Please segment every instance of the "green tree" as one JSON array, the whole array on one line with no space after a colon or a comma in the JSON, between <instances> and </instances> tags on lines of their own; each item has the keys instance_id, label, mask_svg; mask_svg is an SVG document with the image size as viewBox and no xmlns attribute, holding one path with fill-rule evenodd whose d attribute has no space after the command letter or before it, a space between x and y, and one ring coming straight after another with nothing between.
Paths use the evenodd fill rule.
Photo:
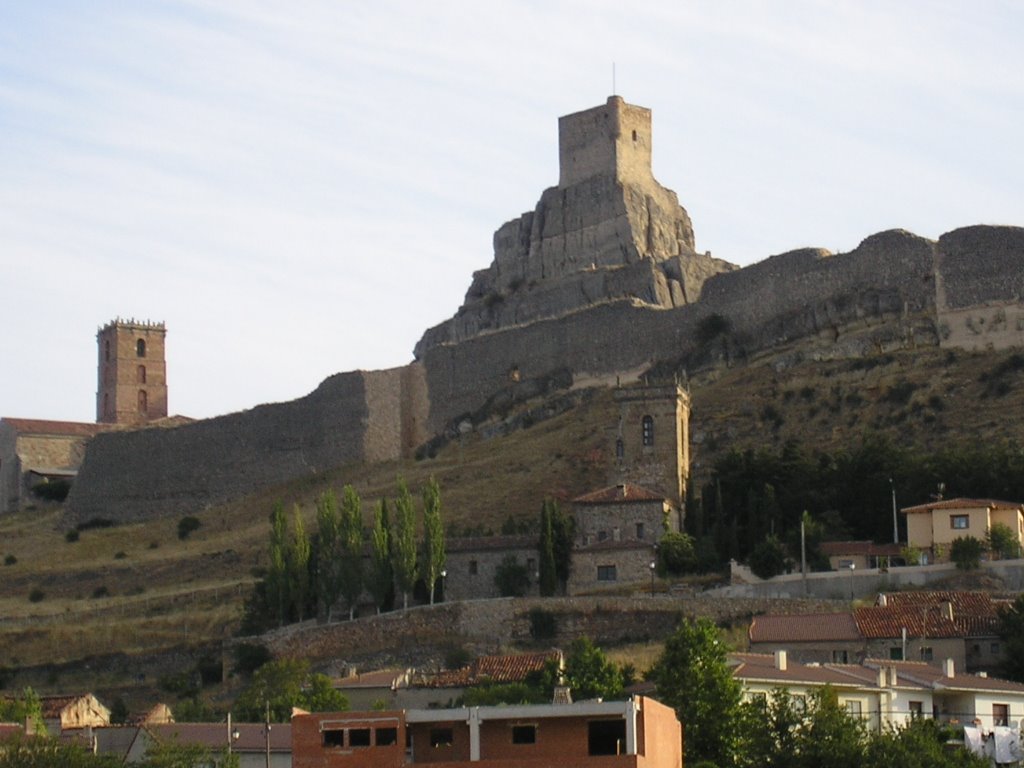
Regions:
<instances>
[{"instance_id":1,"label":"green tree","mask_svg":"<svg viewBox=\"0 0 1024 768\"><path fill-rule=\"evenodd\" d=\"M302 621L306 614L306 608L310 593L309 565L311 551L310 542L305 529L300 505L295 504L293 508L293 524L292 535L287 560L289 591L291 606L298 621Z\"/></svg>"},{"instance_id":2,"label":"green tree","mask_svg":"<svg viewBox=\"0 0 1024 768\"><path fill-rule=\"evenodd\" d=\"M27 724L36 732L45 732L45 727L42 712L41 699L32 687L25 687L19 696L7 698L0 698L0 722Z\"/></svg>"},{"instance_id":3,"label":"green tree","mask_svg":"<svg viewBox=\"0 0 1024 768\"><path fill-rule=\"evenodd\" d=\"M249 685L239 696L232 709L239 721L263 721L268 704L272 722L289 722L292 708L298 707L311 711L345 711L349 706L345 696L333 688L327 676L310 672L308 661L293 659L281 659L264 664L254 675Z\"/></svg>"},{"instance_id":4,"label":"green tree","mask_svg":"<svg viewBox=\"0 0 1024 768\"><path fill-rule=\"evenodd\" d=\"M902 728L890 728L869 738L862 768L889 768L894 765L903 768L990 768L990 761L965 749L950 749L947 743L957 737L954 729L943 725L930 718L915 718Z\"/></svg>"},{"instance_id":5,"label":"green tree","mask_svg":"<svg viewBox=\"0 0 1024 768\"><path fill-rule=\"evenodd\" d=\"M363 534L361 500L354 488L347 484L343 489L339 533L340 545L341 589L349 609L349 620L353 619L358 601L364 586L363 559Z\"/></svg>"},{"instance_id":6,"label":"green tree","mask_svg":"<svg viewBox=\"0 0 1024 768\"><path fill-rule=\"evenodd\" d=\"M708 619L684 619L666 642L664 650L649 674L656 684L660 700L675 710L681 722L685 724L685 744L686 762L710 761L721 768L736 764L743 733L743 711L741 707L741 686L733 677L726 659L726 648L719 639L718 630Z\"/></svg>"},{"instance_id":7,"label":"green tree","mask_svg":"<svg viewBox=\"0 0 1024 768\"><path fill-rule=\"evenodd\" d=\"M225 750L214 751L201 744L182 743L175 741L159 741L154 739L148 746L142 764L142 768L195 768L200 765L209 768L239 768L239 756L235 754L228 755Z\"/></svg>"},{"instance_id":8,"label":"green tree","mask_svg":"<svg viewBox=\"0 0 1024 768\"><path fill-rule=\"evenodd\" d=\"M559 507L556 502L552 500L551 505L552 536L555 570L560 590L564 594L571 574L572 558L575 530L573 518L564 513Z\"/></svg>"},{"instance_id":9,"label":"green tree","mask_svg":"<svg viewBox=\"0 0 1024 768\"><path fill-rule=\"evenodd\" d=\"M440 488L435 478L431 476L422 491L423 505L423 560L421 571L428 591L430 604L434 603L435 585L445 567L446 559L445 535L442 518Z\"/></svg>"},{"instance_id":10,"label":"green tree","mask_svg":"<svg viewBox=\"0 0 1024 768\"><path fill-rule=\"evenodd\" d=\"M553 596L557 590L558 576L555 561L555 553L553 512L554 502L546 498L541 509L540 537L538 545L539 565L539 591L542 596Z\"/></svg>"},{"instance_id":11,"label":"green tree","mask_svg":"<svg viewBox=\"0 0 1024 768\"><path fill-rule=\"evenodd\" d=\"M500 564L496 568L494 581L501 597L521 597L525 596L530 586L529 574L525 565L519 563L516 555L510 554L505 556Z\"/></svg>"},{"instance_id":12,"label":"green tree","mask_svg":"<svg viewBox=\"0 0 1024 768\"><path fill-rule=\"evenodd\" d=\"M274 506L271 513L271 530L269 548L269 564L265 582L265 590L268 607L277 621L278 626L285 624L288 618L289 589L287 521L283 502L278 501Z\"/></svg>"},{"instance_id":13,"label":"green tree","mask_svg":"<svg viewBox=\"0 0 1024 768\"><path fill-rule=\"evenodd\" d=\"M408 609L408 597L415 584L417 576L417 557L415 519L412 497L404 480L400 478L398 484L398 494L395 500L395 517L392 535L392 565L398 587L403 596L403 609Z\"/></svg>"},{"instance_id":14,"label":"green tree","mask_svg":"<svg viewBox=\"0 0 1024 768\"><path fill-rule=\"evenodd\" d=\"M1003 643L1003 653L1000 665L1000 673L1008 679L1024 683L1024 594L1020 594L1009 606L1002 607L999 612L999 622L997 631Z\"/></svg>"},{"instance_id":15,"label":"green tree","mask_svg":"<svg viewBox=\"0 0 1024 768\"><path fill-rule=\"evenodd\" d=\"M776 536L770 535L755 546L749 557L749 564L754 574L761 578L767 579L779 575L785 571L788 559L785 548Z\"/></svg>"},{"instance_id":16,"label":"green tree","mask_svg":"<svg viewBox=\"0 0 1024 768\"><path fill-rule=\"evenodd\" d=\"M607 657L601 649L595 646L589 638L581 637L573 641L565 661L564 676L575 700L602 698L606 700L613 700L623 696L623 682L621 672Z\"/></svg>"},{"instance_id":17,"label":"green tree","mask_svg":"<svg viewBox=\"0 0 1024 768\"><path fill-rule=\"evenodd\" d=\"M863 722L850 716L838 700L835 690L828 685L812 693L808 715L801 727L796 747L799 756L794 765L798 768L861 768L865 752L865 734Z\"/></svg>"},{"instance_id":18,"label":"green tree","mask_svg":"<svg viewBox=\"0 0 1024 768\"><path fill-rule=\"evenodd\" d=\"M973 570L980 567L982 555L985 549L985 544L974 536L966 536L954 539L950 546L950 558L960 570Z\"/></svg>"},{"instance_id":19,"label":"green tree","mask_svg":"<svg viewBox=\"0 0 1024 768\"><path fill-rule=\"evenodd\" d=\"M317 531L316 586L318 602L322 608L328 622L331 618L332 608L341 596L341 524L336 495L333 489L328 488L316 499Z\"/></svg>"},{"instance_id":20,"label":"green tree","mask_svg":"<svg viewBox=\"0 0 1024 768\"><path fill-rule=\"evenodd\" d=\"M1013 559L1021 556L1021 547L1017 537L1014 532L1008 525L1001 523L991 525L986 535L987 548L999 559Z\"/></svg>"},{"instance_id":21,"label":"green tree","mask_svg":"<svg viewBox=\"0 0 1024 768\"><path fill-rule=\"evenodd\" d=\"M123 764L117 757L108 755L95 755L79 745L60 741L43 736L31 736L17 735L8 739L0 740L0 768L117 768Z\"/></svg>"},{"instance_id":22,"label":"green tree","mask_svg":"<svg viewBox=\"0 0 1024 768\"><path fill-rule=\"evenodd\" d=\"M369 589L373 596L378 614L387 602L394 585L394 576L391 560L391 537L388 511L386 499L382 498L374 511L374 522L371 537L371 565L372 569L369 581Z\"/></svg>"},{"instance_id":23,"label":"green tree","mask_svg":"<svg viewBox=\"0 0 1024 768\"><path fill-rule=\"evenodd\" d=\"M657 548L657 568L660 575L680 576L695 570L696 562L695 544L692 537L685 533L671 532L666 534L659 540Z\"/></svg>"}]
</instances>

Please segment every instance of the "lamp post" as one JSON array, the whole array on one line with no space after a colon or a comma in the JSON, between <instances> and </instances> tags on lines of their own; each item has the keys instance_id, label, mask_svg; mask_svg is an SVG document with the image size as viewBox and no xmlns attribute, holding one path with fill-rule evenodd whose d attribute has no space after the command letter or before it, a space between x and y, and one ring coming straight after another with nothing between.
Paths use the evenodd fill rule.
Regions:
<instances>
[{"instance_id":1,"label":"lamp post","mask_svg":"<svg viewBox=\"0 0 1024 768\"><path fill-rule=\"evenodd\" d=\"M854 597L854 579L855 563L851 562L849 565L850 575L850 600L853 601Z\"/></svg>"},{"instance_id":2,"label":"lamp post","mask_svg":"<svg viewBox=\"0 0 1024 768\"><path fill-rule=\"evenodd\" d=\"M228 755L232 754L232 750L234 742L237 742L240 737L240 733L237 727L232 729L232 720L231 713L228 712L226 721L227 729L227 753Z\"/></svg>"},{"instance_id":3,"label":"lamp post","mask_svg":"<svg viewBox=\"0 0 1024 768\"><path fill-rule=\"evenodd\" d=\"M443 568L440 573L441 581L441 601L446 601L446 582L447 570Z\"/></svg>"},{"instance_id":4,"label":"lamp post","mask_svg":"<svg viewBox=\"0 0 1024 768\"><path fill-rule=\"evenodd\" d=\"M651 596L654 597L655 587L655 579L656 563L653 559L649 564L649 568L651 577Z\"/></svg>"},{"instance_id":5,"label":"lamp post","mask_svg":"<svg viewBox=\"0 0 1024 768\"><path fill-rule=\"evenodd\" d=\"M891 488L893 524L893 537L894 544L899 544L897 509L896 494L895 490L894 479L890 478L889 480Z\"/></svg>"}]
</instances>

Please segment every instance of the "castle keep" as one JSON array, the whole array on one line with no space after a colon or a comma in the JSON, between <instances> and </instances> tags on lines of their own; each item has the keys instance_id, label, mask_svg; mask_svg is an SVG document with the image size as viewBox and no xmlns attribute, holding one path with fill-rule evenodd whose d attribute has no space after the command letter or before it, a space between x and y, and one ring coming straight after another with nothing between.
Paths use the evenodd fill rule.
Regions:
<instances>
[{"instance_id":1,"label":"castle keep","mask_svg":"<svg viewBox=\"0 0 1024 768\"><path fill-rule=\"evenodd\" d=\"M491 265L474 274L462 306L451 319L425 332L409 365L387 371L337 373L306 397L169 429L101 434L91 441L67 510L72 522L97 517L121 520L192 512L284 481L348 462L404 458L432 436L480 424L498 403L511 404L572 387L630 383L656 367L671 372L708 344L708 328L727 327L730 342L749 354L799 340L812 343L821 359L857 357L912 345L997 346L1024 345L1024 268L1024 228L978 226L952 231L933 241L899 229L871 235L849 254L802 248L741 269L696 250L691 220L673 192L656 182L652 170L651 112L612 96L605 104L559 120L559 181L541 194L537 207L497 229ZM682 494L686 477L666 479ZM689 421L676 413L670 419L682 430ZM623 431L623 452L633 451Z\"/></svg>"},{"instance_id":2,"label":"castle keep","mask_svg":"<svg viewBox=\"0 0 1024 768\"><path fill-rule=\"evenodd\" d=\"M163 323L124 321L117 319L102 327L97 334L98 356L97 423L138 424L166 417L168 413L168 396L165 353L165 341L166 329Z\"/></svg>"}]
</instances>

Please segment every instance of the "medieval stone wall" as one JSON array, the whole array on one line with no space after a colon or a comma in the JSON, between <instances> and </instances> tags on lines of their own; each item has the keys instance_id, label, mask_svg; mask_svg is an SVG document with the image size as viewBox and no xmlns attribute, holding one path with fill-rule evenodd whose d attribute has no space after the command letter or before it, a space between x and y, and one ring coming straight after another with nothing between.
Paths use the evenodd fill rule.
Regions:
<instances>
[{"instance_id":1,"label":"medieval stone wall","mask_svg":"<svg viewBox=\"0 0 1024 768\"><path fill-rule=\"evenodd\" d=\"M406 408L424 401L417 369L403 368L386 371L342 373L328 378L309 396L290 402L259 406L250 410L172 428L103 434L91 441L68 503L69 524L97 518L125 521L192 512L287 481L355 461L392 459L402 453L402 434L420 437L419 427L410 427Z\"/></svg>"}]
</instances>

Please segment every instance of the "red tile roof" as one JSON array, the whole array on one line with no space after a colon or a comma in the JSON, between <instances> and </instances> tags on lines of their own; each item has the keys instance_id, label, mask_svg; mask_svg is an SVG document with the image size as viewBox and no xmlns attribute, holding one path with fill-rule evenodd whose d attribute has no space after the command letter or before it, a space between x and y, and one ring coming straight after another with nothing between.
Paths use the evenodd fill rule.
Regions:
<instances>
[{"instance_id":1,"label":"red tile roof","mask_svg":"<svg viewBox=\"0 0 1024 768\"><path fill-rule=\"evenodd\" d=\"M875 659L866 659L864 663L866 667L876 669L880 667L895 667L899 678L905 678L908 682L933 688L940 687L947 689L959 689L1024 693L1024 684L992 677L956 672L953 677L946 677L941 666L924 662L898 661Z\"/></svg>"},{"instance_id":2,"label":"red tile roof","mask_svg":"<svg viewBox=\"0 0 1024 768\"><path fill-rule=\"evenodd\" d=\"M750 642L792 643L845 640L854 641L861 639L852 616L848 613L829 613L825 614L804 614L798 615L774 614L754 616L749 631Z\"/></svg>"},{"instance_id":3,"label":"red tile roof","mask_svg":"<svg viewBox=\"0 0 1024 768\"><path fill-rule=\"evenodd\" d=\"M983 508L994 509L1019 509L1023 506L1021 502L1013 502L990 499L961 498L940 500L924 504L902 508L903 514L924 513L934 510Z\"/></svg>"},{"instance_id":4,"label":"red tile roof","mask_svg":"<svg viewBox=\"0 0 1024 768\"><path fill-rule=\"evenodd\" d=\"M12 426L19 435L46 435L84 437L91 437L101 432L119 428L113 424L105 424L29 419L2 417L2 422Z\"/></svg>"},{"instance_id":5,"label":"red tile roof","mask_svg":"<svg viewBox=\"0 0 1024 768\"><path fill-rule=\"evenodd\" d=\"M467 687L487 682L492 683L524 682L531 673L542 671L549 661L561 663L561 651L554 650L549 652L479 657L470 665L457 670L448 670L433 676L424 682L424 687L436 688Z\"/></svg>"},{"instance_id":6,"label":"red tile roof","mask_svg":"<svg viewBox=\"0 0 1024 768\"><path fill-rule=\"evenodd\" d=\"M573 503L580 504L604 504L628 502L665 502L664 496L655 492L636 485L626 484L620 484L585 494L573 499Z\"/></svg>"},{"instance_id":7,"label":"red tile roof","mask_svg":"<svg viewBox=\"0 0 1024 768\"><path fill-rule=\"evenodd\" d=\"M956 638L961 637L996 636L998 621L997 615L957 615L954 607L952 620L948 615L944 606L940 605L868 607L854 609L854 616L858 629L866 639L889 639L901 637L904 629L909 637Z\"/></svg>"},{"instance_id":8,"label":"red tile roof","mask_svg":"<svg viewBox=\"0 0 1024 768\"><path fill-rule=\"evenodd\" d=\"M948 602L953 606L954 618L959 615L970 615L987 616L996 614L998 604L989 593L976 591L932 590L912 591L885 593L876 600L876 605L881 605L883 598L886 605L893 607L916 607L941 605Z\"/></svg>"},{"instance_id":9,"label":"red tile roof","mask_svg":"<svg viewBox=\"0 0 1024 768\"><path fill-rule=\"evenodd\" d=\"M768 681L780 683L791 682L803 682L819 685L830 684L840 686L862 685L861 681L843 673L837 668L849 665L825 665L803 664L791 660L787 660L787 669L783 670L776 668L774 654L734 653L728 657L736 663L732 670L733 677L748 680Z\"/></svg>"}]
</instances>

